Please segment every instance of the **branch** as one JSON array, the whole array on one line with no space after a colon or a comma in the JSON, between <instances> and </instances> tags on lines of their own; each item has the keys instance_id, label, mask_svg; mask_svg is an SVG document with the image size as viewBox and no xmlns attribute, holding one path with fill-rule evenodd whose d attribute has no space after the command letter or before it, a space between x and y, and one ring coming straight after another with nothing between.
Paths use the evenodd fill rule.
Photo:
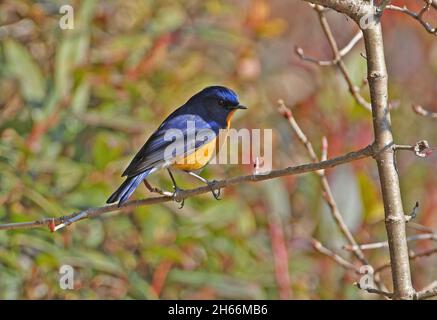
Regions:
<instances>
[{"instance_id":1,"label":"branch","mask_svg":"<svg viewBox=\"0 0 437 320\"><path fill-rule=\"evenodd\" d=\"M360 289L366 291L366 292L380 295L384 296L388 298L392 298L394 294L384 291L375 288L365 287L361 287L361 286L358 282L354 284Z\"/></svg>"},{"instance_id":2,"label":"branch","mask_svg":"<svg viewBox=\"0 0 437 320\"><path fill-rule=\"evenodd\" d=\"M370 265L370 264L359 247L355 239L346 224L334 198L328 181L326 176L324 170L320 170L315 173L319 175L325 200L329 207L332 216L337 225L351 246L353 246L358 249L352 250L355 256L365 265ZM301 142L306 148L311 160L317 164L319 160L310 142L295 120L290 109L286 107L283 100L279 100L279 111L289 122L291 127ZM322 154L321 159L322 161L326 160L328 151L328 143L325 137L322 140ZM377 286L382 289L385 289L385 286L377 274L374 280ZM324 252L320 250L319 251L326 254L328 249Z\"/></svg>"},{"instance_id":3,"label":"branch","mask_svg":"<svg viewBox=\"0 0 437 320\"><path fill-rule=\"evenodd\" d=\"M314 249L322 254L327 256L342 267L347 270L351 270L357 274L362 275L361 269L354 265L350 262L331 250L325 247L316 239L312 239L311 242ZM368 292L381 294L387 298L389 294L391 298L391 294L387 293L384 284L380 280L378 275L374 273L374 280L376 285L382 288L382 290L376 288L367 290ZM360 289L359 284L358 285L355 283Z\"/></svg>"},{"instance_id":4,"label":"branch","mask_svg":"<svg viewBox=\"0 0 437 320\"><path fill-rule=\"evenodd\" d=\"M437 253L437 248L432 248L434 249L431 249L418 253L411 252L409 255L409 260L412 261L413 261L420 258L430 256L436 253ZM379 267L378 267L374 270L374 274L380 273L381 272L390 267L390 263L387 263L383 265Z\"/></svg>"},{"instance_id":5,"label":"branch","mask_svg":"<svg viewBox=\"0 0 437 320\"><path fill-rule=\"evenodd\" d=\"M357 250L358 248L362 250L368 250L375 249L384 248L388 247L388 241L384 241L380 242L372 243L358 245L354 246L350 245L345 245L343 248L350 251ZM433 233L428 233L430 234L421 234L408 237L407 238L408 242L420 240L430 240L437 241L437 234Z\"/></svg>"},{"instance_id":6,"label":"branch","mask_svg":"<svg viewBox=\"0 0 437 320\"><path fill-rule=\"evenodd\" d=\"M340 13L345 14L351 18L358 23L361 18L367 14L371 13L375 11L373 6L370 1L366 0L303 0L303 1L322 6L332 9Z\"/></svg>"},{"instance_id":7,"label":"branch","mask_svg":"<svg viewBox=\"0 0 437 320\"><path fill-rule=\"evenodd\" d=\"M427 0L424 7L417 13L409 10L406 6L402 7L397 6L393 5L388 5L387 4L386 9L399 12L406 14L411 17L420 22L427 32L433 35L437 35L437 28L432 26L431 24L423 20L423 16L425 12L427 12L433 3L433 1L431 0Z\"/></svg>"},{"instance_id":8,"label":"branch","mask_svg":"<svg viewBox=\"0 0 437 320\"><path fill-rule=\"evenodd\" d=\"M416 293L415 299L420 300L422 300L430 298L437 296L437 281L435 281L420 291Z\"/></svg>"},{"instance_id":9,"label":"branch","mask_svg":"<svg viewBox=\"0 0 437 320\"><path fill-rule=\"evenodd\" d=\"M359 268L339 255L328 249L321 244L322 243L315 239L312 239L311 243L312 243L313 248L317 251L327 256L344 268L348 270L351 270L358 274L361 274Z\"/></svg>"},{"instance_id":10,"label":"branch","mask_svg":"<svg viewBox=\"0 0 437 320\"><path fill-rule=\"evenodd\" d=\"M345 237L352 247L357 248L353 251L356 256L363 264L368 265L368 263L352 234L346 224L334 198L326 176L323 170L315 172L320 176L322 188L324 192L324 198L330 209L331 214L337 225ZM295 120L290 109L286 107L283 100L279 100L279 111L289 122L291 127L300 141L306 148L311 160L316 164L319 160L315 152L310 141L308 139ZM327 152L327 143L325 140L323 150L325 155Z\"/></svg>"},{"instance_id":11,"label":"branch","mask_svg":"<svg viewBox=\"0 0 437 320\"><path fill-rule=\"evenodd\" d=\"M396 168L394 150L395 149L388 147L394 144L391 126L390 111L388 101L388 79L384 54L384 49L381 25L378 21L373 28L363 30L367 61L367 70L372 106L372 113L375 141L378 150L380 151L375 158L377 163L385 214L385 222L389 246L393 286L393 297L397 299L411 299L415 292L412 285L406 237L406 224L399 183L399 179Z\"/></svg>"},{"instance_id":12,"label":"branch","mask_svg":"<svg viewBox=\"0 0 437 320\"><path fill-rule=\"evenodd\" d=\"M378 7L378 11L382 13L389 4L392 1L390 0L382 0L379 6Z\"/></svg>"},{"instance_id":13,"label":"branch","mask_svg":"<svg viewBox=\"0 0 437 320\"><path fill-rule=\"evenodd\" d=\"M296 48L296 52L303 60L310 61L317 64L322 66L337 65L345 80L348 86L350 92L357 103L364 108L370 111L371 107L370 103L365 100L360 93L360 88L356 86L353 82L351 78L348 70L345 64L341 58L350 51L353 47L362 37L362 33L363 32L359 31L354 38L350 41L348 45L341 50L339 50L338 45L334 37L331 29L327 20L324 12L323 7L316 5L314 8L318 15L321 26L331 48L334 58L330 61L321 61L305 56L302 48Z\"/></svg>"},{"instance_id":14,"label":"branch","mask_svg":"<svg viewBox=\"0 0 437 320\"><path fill-rule=\"evenodd\" d=\"M429 144L426 140L422 140L417 142L416 143L416 144L412 146L408 145L394 145L393 148L396 151L401 150L405 150L414 152L415 155L422 158L426 157L431 154L433 149L430 148Z\"/></svg>"},{"instance_id":15,"label":"branch","mask_svg":"<svg viewBox=\"0 0 437 320\"><path fill-rule=\"evenodd\" d=\"M237 185L247 182L257 182L285 176L300 174L329 168L353 161L374 156L373 145L369 146L332 159L315 163L300 165L272 171L266 174L255 174L240 176L214 182L209 186L204 186L197 188L185 190L178 192L178 199L185 199L193 196L210 192L212 187L214 189L225 188L233 185ZM94 208L90 208L86 210L55 218L49 217L30 222L10 223L0 225L0 230L25 229L43 227L49 225L50 229L54 231L83 219L96 217L108 212L119 211L123 209L134 208L140 206L155 204L174 200L174 196L164 195L162 196L152 197L139 200L131 200L121 205L120 207L116 204Z\"/></svg>"},{"instance_id":16,"label":"branch","mask_svg":"<svg viewBox=\"0 0 437 320\"><path fill-rule=\"evenodd\" d=\"M381 13L372 1L354 0L304 0L312 3L330 8L345 14L354 20L359 25L363 32L366 53L367 69L367 75L371 99L372 115L376 149L377 153L375 159L377 163L385 215L385 222L389 246L393 286L393 299L413 299L415 291L412 285L407 242L406 237L406 220L403 208L398 175L396 168L393 136L391 127L390 110L388 100L388 79L384 53L384 47L381 26L379 18ZM383 7L389 2L383 0Z\"/></svg>"},{"instance_id":17,"label":"branch","mask_svg":"<svg viewBox=\"0 0 437 320\"><path fill-rule=\"evenodd\" d=\"M340 50L338 51L339 55L339 56L331 60L319 60L305 55L303 48L297 46L295 49L296 53L302 60L311 62L323 67L328 66L332 66L338 64L339 60L348 54L353 48L362 38L362 32L360 31L356 33L356 34L349 42L349 43Z\"/></svg>"},{"instance_id":18,"label":"branch","mask_svg":"<svg viewBox=\"0 0 437 320\"><path fill-rule=\"evenodd\" d=\"M412 107L415 113L416 113L423 116L432 118L437 119L437 112L432 112L425 109L422 106L418 105L413 105Z\"/></svg>"}]
</instances>

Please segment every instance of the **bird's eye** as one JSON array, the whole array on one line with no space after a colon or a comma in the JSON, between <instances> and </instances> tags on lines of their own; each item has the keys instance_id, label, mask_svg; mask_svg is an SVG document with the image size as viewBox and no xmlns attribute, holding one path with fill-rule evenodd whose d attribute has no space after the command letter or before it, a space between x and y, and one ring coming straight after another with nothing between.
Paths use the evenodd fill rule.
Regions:
<instances>
[{"instance_id":1,"label":"bird's eye","mask_svg":"<svg viewBox=\"0 0 437 320\"><path fill-rule=\"evenodd\" d=\"M221 106L225 106L225 101L223 99L219 99L218 104Z\"/></svg>"}]
</instances>

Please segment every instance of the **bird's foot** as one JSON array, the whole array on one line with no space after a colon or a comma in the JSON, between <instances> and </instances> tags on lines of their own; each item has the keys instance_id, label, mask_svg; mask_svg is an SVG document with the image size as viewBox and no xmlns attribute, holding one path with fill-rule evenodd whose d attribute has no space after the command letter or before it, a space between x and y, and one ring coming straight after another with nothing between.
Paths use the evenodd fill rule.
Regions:
<instances>
[{"instance_id":1,"label":"bird's foot","mask_svg":"<svg viewBox=\"0 0 437 320\"><path fill-rule=\"evenodd\" d=\"M180 203L179 209L181 209L183 208L185 199L180 197L180 193L184 191L185 190L178 188L180 187L174 186L174 191L172 195L173 198L175 202Z\"/></svg>"},{"instance_id":2,"label":"bird's foot","mask_svg":"<svg viewBox=\"0 0 437 320\"><path fill-rule=\"evenodd\" d=\"M173 196L173 193L168 191L163 190L159 188L151 186L145 178L143 181L143 182L146 187L149 191L150 192L155 193L166 196Z\"/></svg>"},{"instance_id":3,"label":"bird's foot","mask_svg":"<svg viewBox=\"0 0 437 320\"><path fill-rule=\"evenodd\" d=\"M219 188L215 189L214 186L217 182L217 180L211 180L213 181L208 181L207 184L210 188L211 192L216 200L221 200L220 196L221 192L221 188Z\"/></svg>"}]
</instances>

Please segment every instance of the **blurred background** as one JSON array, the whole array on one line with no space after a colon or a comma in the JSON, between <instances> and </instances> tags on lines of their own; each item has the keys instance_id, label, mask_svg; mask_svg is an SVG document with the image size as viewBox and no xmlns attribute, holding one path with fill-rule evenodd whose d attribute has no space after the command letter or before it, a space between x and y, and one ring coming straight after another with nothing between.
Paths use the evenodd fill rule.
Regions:
<instances>
[{"instance_id":1,"label":"blurred background","mask_svg":"<svg viewBox=\"0 0 437 320\"><path fill-rule=\"evenodd\" d=\"M44 217L56 217L90 207L102 206L121 181L121 173L148 136L172 110L185 102L192 94L209 85L226 85L235 90L249 110L236 114L233 123L234 128L273 129L273 167L278 168L310 162L306 152L294 135L287 121L277 112L277 100L283 98L318 152L323 135L329 140L329 158L366 146L374 139L370 113L358 105L349 93L344 79L335 67L322 68L299 59L294 51L297 44L309 55L326 60L333 57L315 12L303 1L256 0L226 1L211 0L47 1L3 0L0 8L0 223L28 221ZM208 194L187 199L181 211L175 202L141 207L82 221L52 234L47 229L0 231L0 298L5 299L290 299L337 299L376 298L357 289L351 284L358 280L356 274L345 270L312 248L310 241L315 238L347 258L353 259L341 246L347 243L334 224L323 198L318 176L307 174L222 189L222 201L216 201ZM436 120L416 115L411 108L412 102L437 112L437 41L415 21L400 13L386 12L382 18L391 98L396 103L392 115L395 138L399 144L412 144L426 138L432 147L437 145ZM335 197L348 225L360 243L386 240L377 169L371 158L326 171ZM405 151L397 156L405 210L409 213L417 200L421 204L415 223L437 230L437 183L435 154L423 159ZM437 256L412 261L412 272L415 288L421 288L437 277ZM329 11L328 19L341 48L358 32L355 24L343 15ZM362 40L344 59L355 84L361 85L367 75ZM211 165L202 173L206 178L219 179L253 172L253 165ZM75 272L73 291L59 288L59 267L64 264L73 265ZM74 9L74 30L61 30L59 7L69 3ZM388 262L388 249L384 248L365 252L374 267ZM153 176L151 183L171 191L171 184L165 172ZM199 186L197 180L178 174L176 178L184 188ZM433 247L430 240L410 243L410 249L419 252ZM133 196L138 199L150 195L141 185ZM420 1L408 1L410 9L419 10L424 4ZM388 269L381 275L387 286L392 287ZM435 11L425 17L437 23ZM419 233L416 229L408 228L408 235ZM362 94L369 99L365 85ZM399 6L408 2L394 1Z\"/></svg>"}]
</instances>

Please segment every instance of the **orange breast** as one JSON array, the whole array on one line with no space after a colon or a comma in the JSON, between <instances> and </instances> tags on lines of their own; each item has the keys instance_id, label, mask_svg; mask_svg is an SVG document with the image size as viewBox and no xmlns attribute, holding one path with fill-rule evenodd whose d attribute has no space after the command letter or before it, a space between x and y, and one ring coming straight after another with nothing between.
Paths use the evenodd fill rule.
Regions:
<instances>
[{"instance_id":1,"label":"orange breast","mask_svg":"<svg viewBox=\"0 0 437 320\"><path fill-rule=\"evenodd\" d=\"M203 145L195 151L187 156L183 158L177 160L173 166L181 170L190 171L194 171L202 168L211 160L215 153L217 138L216 138Z\"/></svg>"},{"instance_id":2,"label":"orange breast","mask_svg":"<svg viewBox=\"0 0 437 320\"><path fill-rule=\"evenodd\" d=\"M188 171L193 171L198 170L202 168L216 155L227 138L228 130L230 126L231 119L235 111L236 110L232 110L229 114L226 119L227 126L226 130L221 130L219 134L219 139L216 138L207 143L199 148L194 152L187 156L183 158L178 159L172 166L178 169Z\"/></svg>"},{"instance_id":3,"label":"orange breast","mask_svg":"<svg viewBox=\"0 0 437 320\"><path fill-rule=\"evenodd\" d=\"M228 115L226 119L227 125L227 129L231 128L230 127L230 125L232 117L236 110L232 110Z\"/></svg>"}]
</instances>

